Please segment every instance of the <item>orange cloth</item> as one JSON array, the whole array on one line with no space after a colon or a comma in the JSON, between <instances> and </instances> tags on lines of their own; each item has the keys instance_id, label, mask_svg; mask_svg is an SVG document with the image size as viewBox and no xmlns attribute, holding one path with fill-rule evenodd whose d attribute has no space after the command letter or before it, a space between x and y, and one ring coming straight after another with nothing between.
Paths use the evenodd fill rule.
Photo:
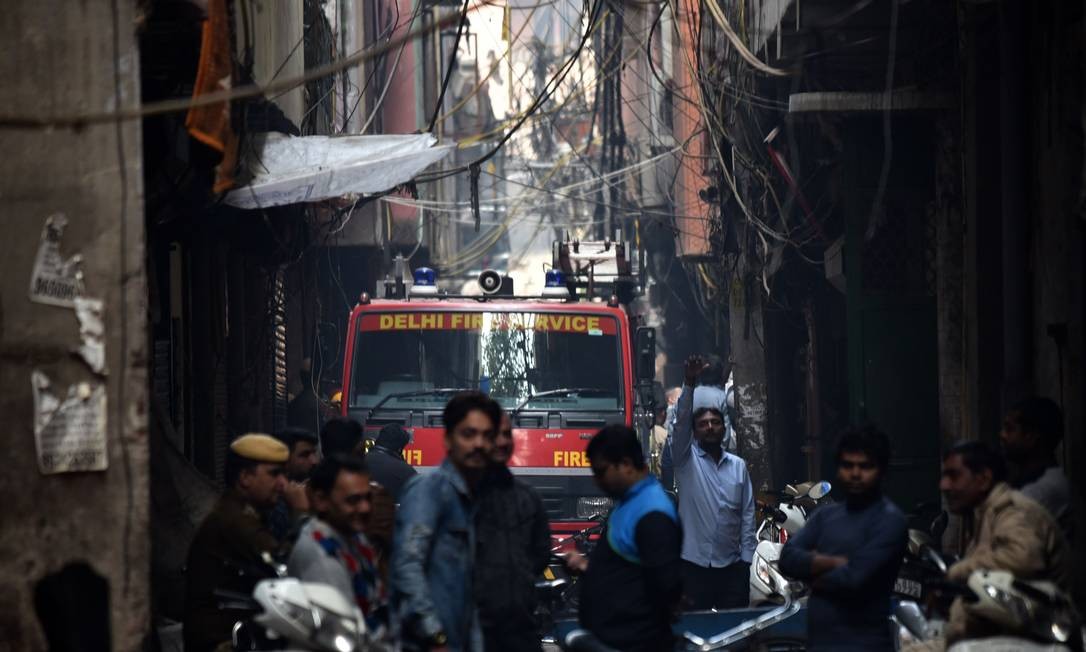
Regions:
<instances>
[{"instance_id":1,"label":"orange cloth","mask_svg":"<svg viewBox=\"0 0 1086 652\"><path fill-rule=\"evenodd\" d=\"M232 65L230 30L230 17L227 8L227 0L208 0L207 18L203 24L201 50L193 93L193 99L212 92L231 89ZM217 194L234 187L234 175L237 162L238 138L231 125L229 101L191 107L186 118L185 126L192 137L222 154L222 159L216 169L216 176L213 188Z\"/></svg>"}]
</instances>

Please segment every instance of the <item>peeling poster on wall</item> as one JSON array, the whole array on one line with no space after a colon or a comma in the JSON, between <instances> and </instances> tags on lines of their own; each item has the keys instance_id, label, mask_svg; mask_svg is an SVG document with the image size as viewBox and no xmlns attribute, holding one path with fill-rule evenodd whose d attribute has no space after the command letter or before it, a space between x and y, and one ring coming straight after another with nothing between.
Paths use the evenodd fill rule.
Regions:
<instances>
[{"instance_id":1,"label":"peeling poster on wall","mask_svg":"<svg viewBox=\"0 0 1086 652\"><path fill-rule=\"evenodd\" d=\"M102 376L106 375L103 314L104 304L100 299L76 297L74 301L76 315L80 325L80 333L82 344L76 351L92 371L97 375Z\"/></svg>"},{"instance_id":2,"label":"peeling poster on wall","mask_svg":"<svg viewBox=\"0 0 1086 652\"><path fill-rule=\"evenodd\" d=\"M29 291L30 300L39 303L72 308L76 297L83 294L82 256L77 254L68 259L63 258L60 249L60 241L69 220L61 213L56 213L47 217L43 227L31 277Z\"/></svg>"},{"instance_id":3,"label":"peeling poster on wall","mask_svg":"<svg viewBox=\"0 0 1086 652\"><path fill-rule=\"evenodd\" d=\"M34 429L39 469L44 474L105 470L108 465L106 445L107 407L105 384L81 382L70 386L66 397L62 400L51 391L51 382L45 374L38 370L33 370L32 376L35 416Z\"/></svg>"}]
</instances>

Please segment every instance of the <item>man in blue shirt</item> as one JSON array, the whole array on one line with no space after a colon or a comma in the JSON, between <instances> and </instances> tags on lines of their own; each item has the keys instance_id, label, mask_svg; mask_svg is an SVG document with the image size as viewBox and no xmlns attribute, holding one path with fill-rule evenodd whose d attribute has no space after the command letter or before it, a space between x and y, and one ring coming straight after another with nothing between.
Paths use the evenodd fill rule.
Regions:
<instances>
[{"instance_id":1,"label":"man in blue shirt","mask_svg":"<svg viewBox=\"0 0 1086 652\"><path fill-rule=\"evenodd\" d=\"M882 480L889 463L890 448L887 436L873 427L845 431L837 448L838 483L846 492L846 502L827 505L815 511L804 526L783 548L779 562L780 570L785 574L811 583L812 592L808 605L808 650L894 650L888 624L891 592L902 560L907 541L907 524L904 515L881 491Z\"/></svg>"},{"instance_id":2,"label":"man in blue shirt","mask_svg":"<svg viewBox=\"0 0 1086 652\"><path fill-rule=\"evenodd\" d=\"M680 518L683 524L682 568L686 599L692 609L712 609L740 608L749 605L749 568L756 545L754 518L755 514L753 490L745 462L724 449L725 431L725 414L717 407L702 407L694 410L694 389L698 376L707 366L700 356L692 356L685 363L683 388L677 404L672 449L675 478L678 486Z\"/></svg>"},{"instance_id":3,"label":"man in blue shirt","mask_svg":"<svg viewBox=\"0 0 1086 652\"><path fill-rule=\"evenodd\" d=\"M575 555L567 561L571 569L585 574L580 583L579 619L580 625L607 646L626 652L656 652L673 648L671 624L681 592L678 568L682 533L674 505L655 477L648 473L640 442L632 429L623 425L611 425L600 430L588 444L587 452L596 484L617 502L607 520L605 531L588 559Z\"/></svg>"},{"instance_id":4,"label":"man in blue shirt","mask_svg":"<svg viewBox=\"0 0 1086 652\"><path fill-rule=\"evenodd\" d=\"M737 455L737 444L734 428L729 409L734 407L733 387L728 381L730 374L730 367L717 356L711 355L706 357L704 369L699 376L699 384L694 388L693 399L694 411L707 406L714 408L724 417L725 437L723 443L724 450Z\"/></svg>"}]
</instances>

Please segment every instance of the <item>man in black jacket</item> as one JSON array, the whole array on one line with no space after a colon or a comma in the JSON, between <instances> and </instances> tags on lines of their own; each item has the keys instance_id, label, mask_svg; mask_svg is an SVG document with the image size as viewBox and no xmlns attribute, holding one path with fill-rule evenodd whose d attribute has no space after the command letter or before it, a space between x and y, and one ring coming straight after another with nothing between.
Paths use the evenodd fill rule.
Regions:
<instances>
[{"instance_id":1,"label":"man in black jacket","mask_svg":"<svg viewBox=\"0 0 1086 652\"><path fill-rule=\"evenodd\" d=\"M514 652L537 652L541 649L539 625L535 617L536 600L534 584L545 568L549 558L550 545L549 522L541 499L534 489L512 475L507 466L513 452L512 424L508 414L504 414L490 454L491 467L480 492L476 522L477 542L475 572L476 599L484 637L484 649Z\"/></svg>"},{"instance_id":2,"label":"man in black jacket","mask_svg":"<svg viewBox=\"0 0 1086 652\"><path fill-rule=\"evenodd\" d=\"M388 491L398 504L404 486L418 471L403 459L403 450L410 439L409 433L399 424L388 424L382 428L366 457L367 466L373 479Z\"/></svg>"}]
</instances>

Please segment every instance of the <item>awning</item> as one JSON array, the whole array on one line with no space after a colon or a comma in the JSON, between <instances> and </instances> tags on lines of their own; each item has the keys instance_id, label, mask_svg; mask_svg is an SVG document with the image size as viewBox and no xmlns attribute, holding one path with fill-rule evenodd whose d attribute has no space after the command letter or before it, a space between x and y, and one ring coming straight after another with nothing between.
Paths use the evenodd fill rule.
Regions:
<instances>
[{"instance_id":1,"label":"awning","mask_svg":"<svg viewBox=\"0 0 1086 652\"><path fill-rule=\"evenodd\" d=\"M242 147L245 164L253 177L249 184L229 192L224 199L227 204L245 209L324 200L352 194L361 195L381 193L409 181L429 166L447 156L454 144L436 145L436 139L430 134L404 135L342 136L338 137L320 136L293 137L276 133L254 135L250 145Z\"/></svg>"}]
</instances>

